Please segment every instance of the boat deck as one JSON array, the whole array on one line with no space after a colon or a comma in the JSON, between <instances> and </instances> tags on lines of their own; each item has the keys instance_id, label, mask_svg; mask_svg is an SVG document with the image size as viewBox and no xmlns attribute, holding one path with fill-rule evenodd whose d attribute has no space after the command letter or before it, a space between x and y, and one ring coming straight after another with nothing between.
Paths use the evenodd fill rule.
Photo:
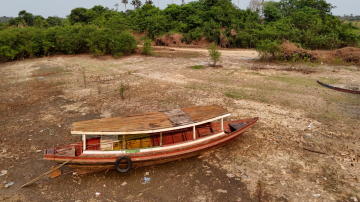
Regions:
<instances>
[{"instance_id":1,"label":"boat deck","mask_svg":"<svg viewBox=\"0 0 360 202\"><path fill-rule=\"evenodd\" d=\"M210 106L202 106L162 111L139 114L128 116L114 117L77 122L73 123L71 129L71 134L103 135L126 135L146 133L150 133L163 132L171 130L181 129L213 121L230 115L231 114L221 107L212 105Z\"/></svg>"}]
</instances>

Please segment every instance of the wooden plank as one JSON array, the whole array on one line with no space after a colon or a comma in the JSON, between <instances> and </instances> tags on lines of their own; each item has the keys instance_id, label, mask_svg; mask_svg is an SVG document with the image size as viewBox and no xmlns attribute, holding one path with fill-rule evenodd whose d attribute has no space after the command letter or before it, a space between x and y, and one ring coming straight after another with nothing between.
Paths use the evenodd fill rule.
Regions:
<instances>
[{"instance_id":1,"label":"wooden plank","mask_svg":"<svg viewBox=\"0 0 360 202\"><path fill-rule=\"evenodd\" d=\"M36 178L25 184L20 187L22 188L26 186L31 184L36 181L42 177L55 171L63 166L73 160L73 158L71 158L71 159L60 165L51 170L50 170Z\"/></svg>"},{"instance_id":2,"label":"wooden plank","mask_svg":"<svg viewBox=\"0 0 360 202\"><path fill-rule=\"evenodd\" d=\"M216 118L221 116L228 115L230 114L224 109L218 106L200 106L198 107L184 108L180 110L174 110L162 112L152 112L144 114L138 114L130 116L114 117L77 122L72 124L72 134L136 134L136 132L146 133L169 128L179 128L177 127L201 122Z\"/></svg>"},{"instance_id":3,"label":"wooden plank","mask_svg":"<svg viewBox=\"0 0 360 202\"><path fill-rule=\"evenodd\" d=\"M126 132L128 131L122 132L104 132L94 131L90 132L76 131L71 131L71 134L80 134L95 135L93 134L100 135L128 135L146 133L155 133L169 131L187 128L190 127L203 124L206 123L212 122L221 119L219 118L224 118L231 115L230 113L219 117L214 117L216 118L206 120L201 122L197 122L192 124L186 125L170 128L165 128L153 130L145 131L138 131Z\"/></svg>"},{"instance_id":4,"label":"wooden plank","mask_svg":"<svg viewBox=\"0 0 360 202\"><path fill-rule=\"evenodd\" d=\"M178 126L183 125L194 123L194 122L185 112L180 109L176 109L169 111L165 111L164 114L166 114L171 122L172 122L174 126Z\"/></svg>"}]
</instances>

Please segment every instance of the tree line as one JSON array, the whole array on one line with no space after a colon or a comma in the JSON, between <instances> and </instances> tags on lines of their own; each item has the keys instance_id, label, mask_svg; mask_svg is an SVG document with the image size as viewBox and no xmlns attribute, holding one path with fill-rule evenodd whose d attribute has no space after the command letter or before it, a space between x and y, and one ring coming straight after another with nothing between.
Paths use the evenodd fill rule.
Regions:
<instances>
[{"instance_id":1,"label":"tree line","mask_svg":"<svg viewBox=\"0 0 360 202\"><path fill-rule=\"evenodd\" d=\"M205 37L208 41L228 47L248 48L265 47L270 44L280 44L283 40L287 40L307 49L331 49L349 46L359 46L360 36L356 32L358 28L349 23L344 23L330 12L335 7L323 0L283 0L279 2L267 1L263 4L261 12L257 9L240 9L231 3L231 0L200 0L180 5L170 4L163 10L153 5L150 0L142 4L140 0L134 0L134 10L119 11L115 4L116 9L111 9L98 5L90 9L82 8L74 8L66 18L52 17L45 18L20 10L18 17L11 19L6 23L0 23L0 60L4 61L30 57L37 57L50 54L63 54L90 53L98 55L105 54L121 55L131 53L136 46L136 40L129 32L145 33L146 37L153 40L166 34L179 33L183 35L182 41L186 43Z\"/></svg>"}]
</instances>

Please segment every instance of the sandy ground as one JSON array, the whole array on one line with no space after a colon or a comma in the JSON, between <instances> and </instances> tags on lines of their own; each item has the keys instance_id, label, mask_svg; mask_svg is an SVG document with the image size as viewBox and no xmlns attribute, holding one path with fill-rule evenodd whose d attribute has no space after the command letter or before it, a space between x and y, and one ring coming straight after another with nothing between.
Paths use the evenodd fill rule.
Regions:
<instances>
[{"instance_id":1,"label":"sandy ground","mask_svg":"<svg viewBox=\"0 0 360 202\"><path fill-rule=\"evenodd\" d=\"M185 49L156 47L154 56L134 55L117 59L107 56L96 58L88 55L51 57L0 64L0 126L0 170L5 172L0 177L0 201L212 201L355 201L360 199L359 165L360 151L360 96L326 89L315 82L319 79L328 84L359 84L360 68L353 66L334 67L323 65L316 66L290 65L286 63L260 63L254 59L254 50L222 50L221 68L192 69L193 65L205 65L211 62L203 49ZM220 105L232 113L230 119L260 117L259 122L242 136L226 145L189 159L148 167L133 169L122 175L113 170L78 176L67 170L65 175L51 179L48 175L25 189L19 186L48 171L55 163L43 161L43 149L77 142L81 137L70 135L70 126L72 122L104 117L126 115L161 110L210 104ZM121 83L127 86L124 100L120 99L119 90ZM150 181L144 185L144 177L151 177ZM10 182L15 182L9 188L3 187ZM96 197L95 192L100 192L102 196Z\"/></svg>"},{"instance_id":2,"label":"sandy ground","mask_svg":"<svg viewBox=\"0 0 360 202\"><path fill-rule=\"evenodd\" d=\"M220 49L219 51L221 52L222 56L231 56L234 58L254 59L256 59L258 58L258 54L255 50L249 49L229 49L231 50L225 49ZM205 53L205 55L208 51L207 49L197 48L180 48L172 47L171 49L175 50L176 51L190 51L194 52Z\"/></svg>"}]
</instances>

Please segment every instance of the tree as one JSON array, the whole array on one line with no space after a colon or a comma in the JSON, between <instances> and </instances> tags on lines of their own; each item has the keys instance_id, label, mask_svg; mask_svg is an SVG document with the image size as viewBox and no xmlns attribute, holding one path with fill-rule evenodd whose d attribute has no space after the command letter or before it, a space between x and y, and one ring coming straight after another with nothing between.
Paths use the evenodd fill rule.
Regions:
<instances>
[{"instance_id":1,"label":"tree","mask_svg":"<svg viewBox=\"0 0 360 202\"><path fill-rule=\"evenodd\" d=\"M23 11L20 11L18 15L19 17L18 16L18 21L22 21L20 20L23 19L27 26L33 26L34 18L33 14L26 12L26 10L21 10Z\"/></svg>"},{"instance_id":2,"label":"tree","mask_svg":"<svg viewBox=\"0 0 360 202\"><path fill-rule=\"evenodd\" d=\"M136 10L141 7L142 3L140 0L132 0L131 2L131 6L132 4L134 6L134 10Z\"/></svg>"},{"instance_id":3,"label":"tree","mask_svg":"<svg viewBox=\"0 0 360 202\"><path fill-rule=\"evenodd\" d=\"M102 6L100 5L96 5L98 6L94 6L94 7L90 9L92 10L99 14L100 15L107 10Z\"/></svg>"},{"instance_id":4,"label":"tree","mask_svg":"<svg viewBox=\"0 0 360 202\"><path fill-rule=\"evenodd\" d=\"M275 6L271 4L270 5L266 5L264 12L265 20L267 22L277 21L277 20L281 19L281 14L279 9Z\"/></svg>"},{"instance_id":5,"label":"tree","mask_svg":"<svg viewBox=\"0 0 360 202\"><path fill-rule=\"evenodd\" d=\"M57 16L49 16L46 20L50 27L60 26L62 23L62 18L61 18Z\"/></svg>"},{"instance_id":6,"label":"tree","mask_svg":"<svg viewBox=\"0 0 360 202\"><path fill-rule=\"evenodd\" d=\"M132 0L130 4L134 6L134 10L136 10L136 1L134 0Z\"/></svg>"},{"instance_id":7,"label":"tree","mask_svg":"<svg viewBox=\"0 0 360 202\"><path fill-rule=\"evenodd\" d=\"M34 26L37 28L42 28L43 26L43 22L46 20L41 16L35 16L34 19Z\"/></svg>"},{"instance_id":8,"label":"tree","mask_svg":"<svg viewBox=\"0 0 360 202\"><path fill-rule=\"evenodd\" d=\"M72 10L69 16L69 20L71 24L76 24L74 23L82 22L87 23L88 21L87 9L85 8L84 8L78 7L80 8L76 8Z\"/></svg>"},{"instance_id":9,"label":"tree","mask_svg":"<svg viewBox=\"0 0 360 202\"><path fill-rule=\"evenodd\" d=\"M213 60L213 65L211 66L215 66L218 61L219 61L221 56L221 51L220 53L217 49L217 46L214 44L212 44L208 49L209 57L210 55L212 62Z\"/></svg>"},{"instance_id":10,"label":"tree","mask_svg":"<svg viewBox=\"0 0 360 202\"><path fill-rule=\"evenodd\" d=\"M152 5L153 3L153 1L151 0L146 0L145 4L147 4Z\"/></svg>"},{"instance_id":11,"label":"tree","mask_svg":"<svg viewBox=\"0 0 360 202\"><path fill-rule=\"evenodd\" d=\"M125 12L126 10L126 5L128 2L128 0L122 0L122 2L125 6Z\"/></svg>"},{"instance_id":12,"label":"tree","mask_svg":"<svg viewBox=\"0 0 360 202\"><path fill-rule=\"evenodd\" d=\"M117 3L113 6L116 7L116 12L118 10L119 4Z\"/></svg>"},{"instance_id":13,"label":"tree","mask_svg":"<svg viewBox=\"0 0 360 202\"><path fill-rule=\"evenodd\" d=\"M136 9L140 8L142 6L142 2L139 0L135 0L136 2Z\"/></svg>"},{"instance_id":14,"label":"tree","mask_svg":"<svg viewBox=\"0 0 360 202\"><path fill-rule=\"evenodd\" d=\"M281 0L278 4L277 2L277 6L285 17L287 16L291 16L293 12L295 12L302 9L306 7L313 8L320 11L320 15L323 16L326 14L331 14L331 10L337 6L332 6L332 4L328 3L324 0Z\"/></svg>"},{"instance_id":15,"label":"tree","mask_svg":"<svg viewBox=\"0 0 360 202\"><path fill-rule=\"evenodd\" d=\"M261 6L261 4L260 0L250 0L248 8L249 9L254 12L255 12L259 10Z\"/></svg>"}]
</instances>

